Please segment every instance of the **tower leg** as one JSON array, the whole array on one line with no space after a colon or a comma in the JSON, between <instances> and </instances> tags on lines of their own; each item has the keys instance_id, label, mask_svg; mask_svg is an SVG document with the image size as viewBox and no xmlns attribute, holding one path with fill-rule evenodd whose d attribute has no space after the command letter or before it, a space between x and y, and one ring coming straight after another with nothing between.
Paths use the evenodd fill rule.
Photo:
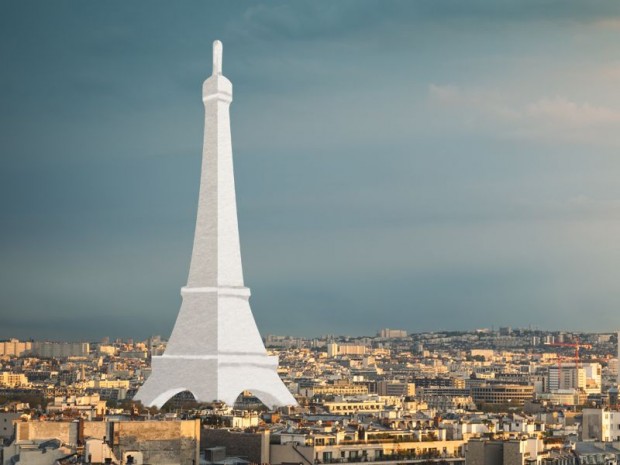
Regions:
<instances>
[{"instance_id":1,"label":"tower leg","mask_svg":"<svg viewBox=\"0 0 620 465\"><path fill-rule=\"evenodd\" d=\"M282 406L295 406L297 403L294 397L286 387L278 375L275 367L248 365L242 367L236 366L229 366L222 364L219 369L219 376L218 383L221 400L232 406L237 398L243 391L247 390L260 399L263 404L270 408Z\"/></svg>"},{"instance_id":2,"label":"tower leg","mask_svg":"<svg viewBox=\"0 0 620 465\"><path fill-rule=\"evenodd\" d=\"M159 356L152 358L152 373L140 389L134 398L140 401L146 406L155 406L160 408L172 397L180 392L187 391L191 392L197 401L204 402L211 402L217 400L217 379L207 374L217 372L217 360L213 358L187 357L175 357Z\"/></svg>"},{"instance_id":3,"label":"tower leg","mask_svg":"<svg viewBox=\"0 0 620 465\"><path fill-rule=\"evenodd\" d=\"M198 402L223 401L231 407L242 392L246 390L251 392L270 408L281 406L297 405L296 400L282 382L276 371L277 357L250 355L223 356L215 357L170 357L164 356L152 358L152 373L135 397L146 406L155 406L160 408L172 397L180 392L190 391ZM216 376L205 378L206 373L216 373Z\"/></svg>"},{"instance_id":4,"label":"tower leg","mask_svg":"<svg viewBox=\"0 0 620 465\"><path fill-rule=\"evenodd\" d=\"M172 384L164 377L157 374L152 374L146 382L142 386L134 398L134 400L140 401L144 406L161 408L169 399L179 393L188 390L186 389Z\"/></svg>"}]
</instances>

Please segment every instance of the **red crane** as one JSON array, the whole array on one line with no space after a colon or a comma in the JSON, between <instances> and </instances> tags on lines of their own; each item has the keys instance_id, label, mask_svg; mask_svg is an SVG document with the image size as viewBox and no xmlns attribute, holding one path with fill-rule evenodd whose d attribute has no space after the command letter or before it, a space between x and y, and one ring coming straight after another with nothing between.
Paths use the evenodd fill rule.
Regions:
<instances>
[{"instance_id":1,"label":"red crane","mask_svg":"<svg viewBox=\"0 0 620 465\"><path fill-rule=\"evenodd\" d=\"M575 356L574 356L576 367L579 368L579 362L580 358L579 351L580 348L584 348L591 349L593 345L589 344L585 344L580 343L579 339L577 338L575 343L549 343L548 345L554 346L567 347L575 347ZM557 357L560 359L560 356Z\"/></svg>"},{"instance_id":2,"label":"red crane","mask_svg":"<svg viewBox=\"0 0 620 465\"><path fill-rule=\"evenodd\" d=\"M578 370L580 366L579 361L580 361L579 348L586 348L591 349L593 345L589 344L582 344L577 337L576 342L572 343L548 343L547 345L553 346L566 347L575 347L575 354L574 356L576 369ZM561 384L562 374L562 368L561 364L562 356L559 354L557 354L558 358L558 388ZM575 375L578 376L578 373Z\"/></svg>"}]
</instances>

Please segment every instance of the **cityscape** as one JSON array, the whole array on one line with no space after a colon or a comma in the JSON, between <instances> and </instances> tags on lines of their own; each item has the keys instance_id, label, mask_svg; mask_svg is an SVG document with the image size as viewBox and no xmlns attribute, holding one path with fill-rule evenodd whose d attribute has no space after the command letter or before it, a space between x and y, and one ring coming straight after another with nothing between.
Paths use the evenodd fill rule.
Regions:
<instances>
[{"instance_id":1,"label":"cityscape","mask_svg":"<svg viewBox=\"0 0 620 465\"><path fill-rule=\"evenodd\" d=\"M263 340L270 354L279 356L279 375L299 405L269 409L249 392L243 392L232 406L221 402L197 403L189 392L180 392L159 409L131 400L151 371L150 358L164 353L167 342L158 335L143 341L105 339L94 342L59 342L6 340L0 343L0 437L3 441L2 464L23 463L145 463L237 463L306 464L347 463L556 464L615 463L620 455L620 414L618 410L618 333L557 332L505 327L462 332L409 333L402 329L382 329L368 337L326 336L311 338L269 335Z\"/></svg>"}]
</instances>

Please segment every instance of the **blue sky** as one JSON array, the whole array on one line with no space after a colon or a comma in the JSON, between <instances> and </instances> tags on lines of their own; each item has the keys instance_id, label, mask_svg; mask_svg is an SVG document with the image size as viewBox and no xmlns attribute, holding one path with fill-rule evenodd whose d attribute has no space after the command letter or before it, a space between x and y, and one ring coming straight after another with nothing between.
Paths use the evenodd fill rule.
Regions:
<instances>
[{"instance_id":1,"label":"blue sky","mask_svg":"<svg viewBox=\"0 0 620 465\"><path fill-rule=\"evenodd\" d=\"M170 334L189 267L199 179L203 118L201 83L210 73L212 40L224 42L224 73L235 85L231 112L241 240L246 284L253 289L251 304L261 332L309 336L324 334L371 334L381 327L400 327L412 331L531 325L552 329L604 331L620 329L620 159L620 3L613 1L368 1L296 2L26 1L0 3L0 212L0 337L90 339Z\"/></svg>"}]
</instances>

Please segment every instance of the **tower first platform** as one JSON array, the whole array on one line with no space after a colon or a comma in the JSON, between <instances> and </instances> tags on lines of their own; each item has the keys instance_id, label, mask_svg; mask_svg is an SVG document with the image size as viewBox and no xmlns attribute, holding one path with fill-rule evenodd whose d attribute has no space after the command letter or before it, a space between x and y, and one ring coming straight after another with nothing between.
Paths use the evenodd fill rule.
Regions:
<instances>
[{"instance_id":1,"label":"tower first platform","mask_svg":"<svg viewBox=\"0 0 620 465\"><path fill-rule=\"evenodd\" d=\"M200 191L193 249L187 286L181 289L182 305L165 352L162 356L152 356L152 374L134 397L145 405L161 407L166 401L179 392L190 391L199 402L223 401L232 406L241 391L249 390L268 407L296 405L296 401L277 374L278 358L267 354L249 305L250 290L244 286L240 249L233 167L229 109L232 98L232 84L222 73L222 43L216 40L213 45L213 73L203 84L203 100L205 108L205 126Z\"/></svg>"}]
</instances>

